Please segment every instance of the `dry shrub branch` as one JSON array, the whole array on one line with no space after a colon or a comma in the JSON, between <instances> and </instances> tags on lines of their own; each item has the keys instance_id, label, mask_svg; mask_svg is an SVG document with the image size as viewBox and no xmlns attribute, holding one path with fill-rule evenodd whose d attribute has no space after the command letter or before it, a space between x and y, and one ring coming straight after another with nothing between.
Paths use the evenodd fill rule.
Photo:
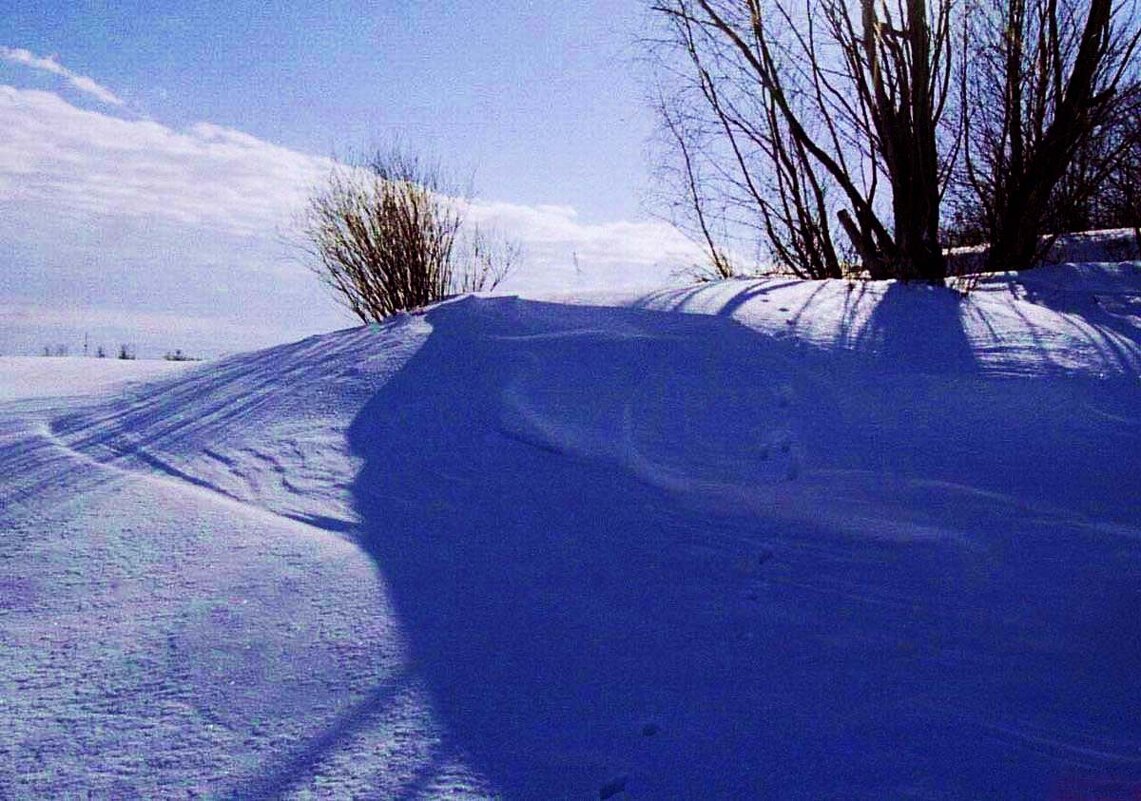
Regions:
<instances>
[{"instance_id":1,"label":"dry shrub branch","mask_svg":"<svg viewBox=\"0 0 1141 801\"><path fill-rule=\"evenodd\" d=\"M471 199L460 195L442 178L438 168L398 152L379 153L363 164L336 163L326 183L311 196L303 218L302 232L319 277L332 289L337 299L364 322L375 322L402 310L418 308L455 294L493 290L517 264L521 255L519 245L464 221Z\"/></svg>"}]
</instances>

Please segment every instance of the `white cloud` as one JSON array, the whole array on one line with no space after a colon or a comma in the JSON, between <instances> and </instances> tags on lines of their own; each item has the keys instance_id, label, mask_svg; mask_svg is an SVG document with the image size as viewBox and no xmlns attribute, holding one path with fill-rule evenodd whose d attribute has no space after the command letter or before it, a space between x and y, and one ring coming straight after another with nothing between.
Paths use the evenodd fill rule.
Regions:
<instances>
[{"instance_id":1,"label":"white cloud","mask_svg":"<svg viewBox=\"0 0 1141 801\"><path fill-rule=\"evenodd\" d=\"M108 105L123 106L125 102L112 92L89 77L76 73L60 64L54 56L42 57L24 49L0 46L0 57L4 60L63 77L74 88Z\"/></svg>"},{"instance_id":2,"label":"white cloud","mask_svg":"<svg viewBox=\"0 0 1141 801\"><path fill-rule=\"evenodd\" d=\"M702 258L699 249L676 229L662 222L624 221L609 223L583 223L574 209L561 206L527 206L503 202L477 202L471 208L470 219L496 228L522 242L531 261L532 270L522 271L507 285L510 290L534 291L601 289L654 286L669 282L679 273Z\"/></svg>"},{"instance_id":3,"label":"white cloud","mask_svg":"<svg viewBox=\"0 0 1141 801\"><path fill-rule=\"evenodd\" d=\"M0 175L9 179L0 200L47 204L62 212L76 211L106 215L155 218L243 234L272 232L302 200L306 189L326 174L329 162L265 143L247 135L211 125L199 124L182 133L149 120L129 120L75 107L53 93L0 86L0 126L10 134L0 145Z\"/></svg>"},{"instance_id":4,"label":"white cloud","mask_svg":"<svg viewBox=\"0 0 1141 801\"><path fill-rule=\"evenodd\" d=\"M312 188L327 177L331 162L269 143L244 133L203 122L180 131L149 120L124 119L74 106L51 92L0 87L0 210L0 263L0 302L66 309L74 327L83 325L85 309L100 309L100 321L116 309L148 326L157 314L179 314L226 323L230 338L217 349L234 350L234 325L255 320L264 326L272 323L284 338L346 324L312 274L302 268L283 238ZM658 285L697 257L695 248L674 229L658 222L587 223L571 208L482 201L470 207L471 219L523 242L527 262L503 288L509 291L539 292ZM60 316L45 314L56 325Z\"/></svg>"}]
</instances>

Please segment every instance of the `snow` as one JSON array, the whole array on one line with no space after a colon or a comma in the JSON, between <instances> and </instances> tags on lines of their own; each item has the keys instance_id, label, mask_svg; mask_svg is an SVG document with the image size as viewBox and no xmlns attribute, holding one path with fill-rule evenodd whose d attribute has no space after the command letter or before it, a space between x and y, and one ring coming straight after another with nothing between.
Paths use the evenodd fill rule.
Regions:
<instances>
[{"instance_id":1,"label":"snow","mask_svg":"<svg viewBox=\"0 0 1141 801\"><path fill-rule=\"evenodd\" d=\"M185 369L191 362L143 360L95 359L72 357L24 357L0 357L0 401L86 395L112 390L124 383L156 378Z\"/></svg>"},{"instance_id":2,"label":"snow","mask_svg":"<svg viewBox=\"0 0 1141 801\"><path fill-rule=\"evenodd\" d=\"M1141 258L1141 234L1138 229L1118 228L1044 236L1040 238L1041 257L1039 262L1044 265L1058 265L1070 263L1119 262ZM952 248L947 252L949 271L954 275L968 274L982 269L985 261L986 246Z\"/></svg>"},{"instance_id":3,"label":"snow","mask_svg":"<svg viewBox=\"0 0 1141 801\"><path fill-rule=\"evenodd\" d=\"M1061 265L982 279L966 294L920 286L764 279L638 294L612 292L561 298L465 297L377 325L328 334L125 386L76 376L96 360L0 360L0 616L0 796L295 798L1125 798L1141 789L1141 590L1141 264ZM16 374L33 366L73 396L83 385L99 391L85 398L51 398Z\"/></svg>"}]
</instances>

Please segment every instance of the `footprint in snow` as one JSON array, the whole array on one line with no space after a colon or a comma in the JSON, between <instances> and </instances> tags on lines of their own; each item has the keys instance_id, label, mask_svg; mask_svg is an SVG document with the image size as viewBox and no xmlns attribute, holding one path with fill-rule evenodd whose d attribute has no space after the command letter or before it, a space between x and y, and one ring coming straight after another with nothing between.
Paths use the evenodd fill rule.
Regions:
<instances>
[{"instance_id":1,"label":"footprint in snow","mask_svg":"<svg viewBox=\"0 0 1141 801\"><path fill-rule=\"evenodd\" d=\"M791 384L783 384L776 390L777 399L779 407L785 409L789 408L792 404L794 397L794 392Z\"/></svg>"},{"instance_id":2,"label":"footprint in snow","mask_svg":"<svg viewBox=\"0 0 1141 801\"><path fill-rule=\"evenodd\" d=\"M799 477L800 471L800 461L799 454L793 453L789 461L786 472L786 480L791 481L795 480Z\"/></svg>"},{"instance_id":3,"label":"footprint in snow","mask_svg":"<svg viewBox=\"0 0 1141 801\"><path fill-rule=\"evenodd\" d=\"M614 778L602 786L599 790L599 800L603 801L625 791L628 777L624 774Z\"/></svg>"}]
</instances>

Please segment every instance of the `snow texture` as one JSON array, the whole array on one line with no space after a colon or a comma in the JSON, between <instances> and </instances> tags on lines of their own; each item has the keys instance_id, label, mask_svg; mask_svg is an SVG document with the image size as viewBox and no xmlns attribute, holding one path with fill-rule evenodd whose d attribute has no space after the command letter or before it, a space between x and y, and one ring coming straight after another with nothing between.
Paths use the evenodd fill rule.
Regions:
<instances>
[{"instance_id":1,"label":"snow texture","mask_svg":"<svg viewBox=\"0 0 1141 801\"><path fill-rule=\"evenodd\" d=\"M983 279L969 295L917 285L737 280L640 296L610 294L549 300L466 297L374 326L338 332L78 398L13 397L20 392L11 360L0 367L0 644L0 796L126 798L747 798L802 799L1126 798L1141 791L1141 380L1141 265L1066 265Z\"/></svg>"},{"instance_id":2,"label":"snow texture","mask_svg":"<svg viewBox=\"0 0 1141 801\"><path fill-rule=\"evenodd\" d=\"M69 396L78 397L113 390L126 383L157 378L186 369L192 362L147 360L91 359L75 357L51 357L46 363L43 357L8 357L0 357L0 402Z\"/></svg>"}]
</instances>

